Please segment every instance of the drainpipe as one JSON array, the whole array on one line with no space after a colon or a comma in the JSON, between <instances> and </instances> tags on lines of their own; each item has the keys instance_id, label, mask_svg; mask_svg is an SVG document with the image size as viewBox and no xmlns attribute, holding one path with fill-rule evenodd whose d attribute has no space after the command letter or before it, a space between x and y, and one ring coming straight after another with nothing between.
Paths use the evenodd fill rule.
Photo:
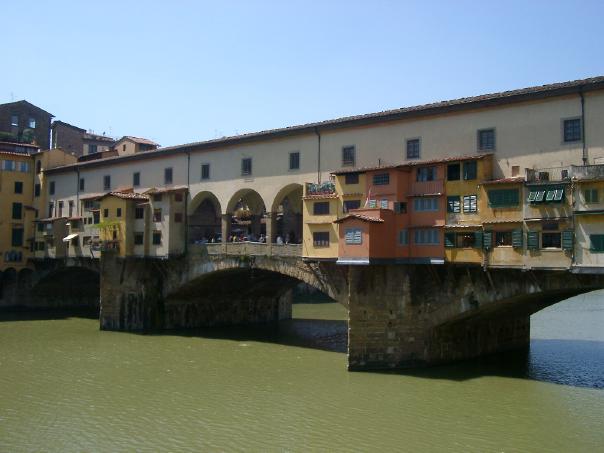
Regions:
<instances>
[{"instance_id":1,"label":"drainpipe","mask_svg":"<svg viewBox=\"0 0 604 453\"><path fill-rule=\"evenodd\" d=\"M188 200L190 193L190 151L186 151L187 157L187 194L184 200L185 204L184 208L185 228L185 240L184 253L187 254L188 250L189 231L188 230Z\"/></svg>"},{"instance_id":2,"label":"drainpipe","mask_svg":"<svg viewBox=\"0 0 604 453\"><path fill-rule=\"evenodd\" d=\"M318 140L318 144L317 169L318 174L317 175L317 179L318 183L321 183L321 138L318 127L314 126L314 131L317 136Z\"/></svg>"},{"instance_id":3,"label":"drainpipe","mask_svg":"<svg viewBox=\"0 0 604 453\"><path fill-rule=\"evenodd\" d=\"M582 160L584 166L588 164L588 159L586 143L585 130L585 100L583 91L582 90L579 92L581 101L581 113L582 143L583 147L582 152Z\"/></svg>"}]
</instances>

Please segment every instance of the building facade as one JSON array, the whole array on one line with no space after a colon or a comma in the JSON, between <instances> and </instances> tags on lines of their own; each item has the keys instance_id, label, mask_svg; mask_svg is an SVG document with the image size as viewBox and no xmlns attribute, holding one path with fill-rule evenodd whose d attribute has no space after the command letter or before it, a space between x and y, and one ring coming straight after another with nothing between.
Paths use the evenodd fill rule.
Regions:
<instances>
[{"instance_id":1,"label":"building facade","mask_svg":"<svg viewBox=\"0 0 604 453\"><path fill-rule=\"evenodd\" d=\"M48 149L50 146L50 133L52 114L24 100L15 102L0 104L0 141L35 144L42 149Z\"/></svg>"}]
</instances>

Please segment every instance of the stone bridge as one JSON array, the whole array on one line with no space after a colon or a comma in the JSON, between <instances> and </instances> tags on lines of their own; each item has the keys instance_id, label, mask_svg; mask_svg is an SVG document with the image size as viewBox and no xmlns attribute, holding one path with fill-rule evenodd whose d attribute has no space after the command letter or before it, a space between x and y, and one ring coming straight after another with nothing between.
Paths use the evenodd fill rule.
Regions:
<instances>
[{"instance_id":1,"label":"stone bridge","mask_svg":"<svg viewBox=\"0 0 604 453\"><path fill-rule=\"evenodd\" d=\"M206 244L193 247L186 256L164 260L140 258L121 258L104 252L101 263L101 329L113 330L171 329L274 322L291 317L292 289L300 282L308 283L348 308L348 368L355 370L423 366L470 358L507 350L528 347L530 336L530 315L550 305L575 295L604 287L604 275L585 275L559 271L524 271L513 269L483 270L480 266L440 265L395 265L343 266L328 262L304 262L293 245L269 252L265 244Z\"/></svg>"}]
</instances>

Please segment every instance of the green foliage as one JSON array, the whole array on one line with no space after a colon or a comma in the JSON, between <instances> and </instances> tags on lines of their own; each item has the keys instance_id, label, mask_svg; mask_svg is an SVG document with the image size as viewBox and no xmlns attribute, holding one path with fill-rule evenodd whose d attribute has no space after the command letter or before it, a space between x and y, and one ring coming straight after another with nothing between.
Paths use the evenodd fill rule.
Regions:
<instances>
[{"instance_id":1,"label":"green foliage","mask_svg":"<svg viewBox=\"0 0 604 453\"><path fill-rule=\"evenodd\" d=\"M120 221L114 221L116 220L111 221L103 221L93 226L103 231L109 231L114 229L118 229L119 231L120 225Z\"/></svg>"}]
</instances>

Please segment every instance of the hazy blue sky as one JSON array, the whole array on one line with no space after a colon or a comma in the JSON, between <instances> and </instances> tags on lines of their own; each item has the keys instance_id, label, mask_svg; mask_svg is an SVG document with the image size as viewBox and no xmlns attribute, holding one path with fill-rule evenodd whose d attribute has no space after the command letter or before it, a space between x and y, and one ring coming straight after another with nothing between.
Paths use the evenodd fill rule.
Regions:
<instances>
[{"instance_id":1,"label":"hazy blue sky","mask_svg":"<svg viewBox=\"0 0 604 453\"><path fill-rule=\"evenodd\" d=\"M135 135L151 138L164 146L418 104L604 74L604 1L397 2L317 1L213 1L37 1L2 2L2 34L4 43L0 62L0 102L25 99L53 113L58 119L114 136Z\"/></svg>"}]
</instances>

